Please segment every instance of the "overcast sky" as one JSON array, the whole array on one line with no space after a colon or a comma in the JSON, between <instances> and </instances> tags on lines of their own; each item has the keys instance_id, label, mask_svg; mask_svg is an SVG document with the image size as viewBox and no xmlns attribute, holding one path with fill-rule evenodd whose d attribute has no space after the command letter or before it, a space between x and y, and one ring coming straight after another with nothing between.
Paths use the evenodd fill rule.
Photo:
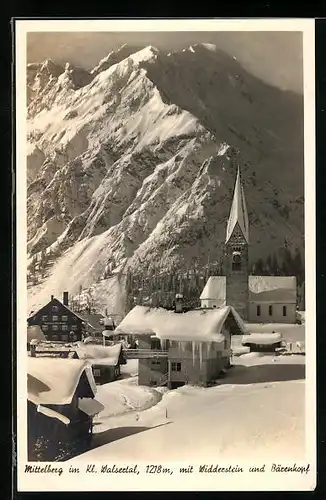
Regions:
<instances>
[{"instance_id":1,"label":"overcast sky","mask_svg":"<svg viewBox=\"0 0 326 500\"><path fill-rule=\"evenodd\" d=\"M269 83L286 90L292 90L302 93L303 85L302 50L302 34L298 32L187 32L62 32L58 33L50 32L29 33L27 39L27 56L28 62L37 62L50 58L59 63L69 62L89 69L93 67L111 51L117 49L124 43L140 46L152 45L158 48L169 51L185 48L192 44L201 42L212 43L229 54L236 57L243 67L256 76Z\"/></svg>"}]
</instances>

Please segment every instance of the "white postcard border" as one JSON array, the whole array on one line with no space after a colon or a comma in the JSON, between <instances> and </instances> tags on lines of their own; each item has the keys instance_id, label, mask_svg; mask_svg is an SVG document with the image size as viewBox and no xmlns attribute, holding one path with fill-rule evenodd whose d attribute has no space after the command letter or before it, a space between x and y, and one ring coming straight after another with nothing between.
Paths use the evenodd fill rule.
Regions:
<instances>
[{"instance_id":1,"label":"white postcard border","mask_svg":"<svg viewBox=\"0 0 326 500\"><path fill-rule=\"evenodd\" d=\"M314 57L314 23L313 19L193 20L80 20L76 21L60 20L19 20L15 21L16 63L16 186L17 286L17 333L16 337L17 355L17 461L18 491L191 491L273 491L289 491L312 490L316 484L316 319L315 302L316 279L315 264L316 260L315 233L315 80ZM89 476L82 475L32 474L24 473L25 464L28 464L26 443L27 429L26 342L22 341L26 331L27 297L27 265L26 242L27 229L26 212L26 66L26 34L30 31L204 31L303 31L304 83L305 202L305 261L306 285L306 462L310 464L310 472L306 474L283 474L266 473L254 477L248 473L219 475L193 474L185 477L176 474L169 477L141 474L132 478L131 475ZM58 462L51 465L68 470L70 462ZM176 469L185 463L169 464L166 465ZM235 459L233 465L248 466Z\"/></svg>"}]
</instances>

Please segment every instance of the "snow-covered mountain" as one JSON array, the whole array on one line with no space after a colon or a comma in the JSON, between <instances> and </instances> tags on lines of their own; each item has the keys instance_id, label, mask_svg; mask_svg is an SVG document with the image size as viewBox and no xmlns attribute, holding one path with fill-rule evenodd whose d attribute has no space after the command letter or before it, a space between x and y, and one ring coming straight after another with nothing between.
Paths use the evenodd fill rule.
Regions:
<instances>
[{"instance_id":1,"label":"snow-covered mountain","mask_svg":"<svg viewBox=\"0 0 326 500\"><path fill-rule=\"evenodd\" d=\"M82 287L91 287L100 306L119 312L123 310L123 272L129 264L138 269L170 268L182 260L189 262L195 257L202 263L219 258L224 238L237 164L230 160L232 150L238 150L250 222L251 261L283 247L285 239L291 247L303 246L303 97L267 85L245 71L238 62L210 45L200 44L181 51L166 54L151 46L139 50L125 45L119 51L111 53L90 72L67 64L64 68L51 61L27 65L28 124L28 148L27 167L28 189L28 251L30 264L33 256L50 253L50 265L38 284L29 287L29 308L37 307L46 301L51 293L60 296L64 289L74 294Z\"/></svg>"}]
</instances>

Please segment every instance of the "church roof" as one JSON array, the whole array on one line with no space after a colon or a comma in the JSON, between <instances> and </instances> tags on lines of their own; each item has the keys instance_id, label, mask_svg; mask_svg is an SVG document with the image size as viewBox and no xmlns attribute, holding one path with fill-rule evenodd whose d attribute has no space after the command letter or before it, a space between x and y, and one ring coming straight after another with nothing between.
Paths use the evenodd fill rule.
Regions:
<instances>
[{"instance_id":1,"label":"church roof","mask_svg":"<svg viewBox=\"0 0 326 500\"><path fill-rule=\"evenodd\" d=\"M296 277L292 276L248 276L249 298L250 302L262 303L266 302L271 303L296 303ZM200 297L200 300L210 299L218 301L221 306L226 305L226 276L210 276L207 282Z\"/></svg>"},{"instance_id":2,"label":"church roof","mask_svg":"<svg viewBox=\"0 0 326 500\"><path fill-rule=\"evenodd\" d=\"M237 177L236 180L231 208L229 217L227 225L226 238L226 243L228 242L237 224L238 224L240 228L247 243L249 243L249 224L245 198L243 188L241 184L240 172L240 168L238 167Z\"/></svg>"},{"instance_id":3,"label":"church roof","mask_svg":"<svg viewBox=\"0 0 326 500\"><path fill-rule=\"evenodd\" d=\"M292 276L249 276L249 301L263 303L261 302L276 303L296 303L296 297L297 293L296 286L296 277Z\"/></svg>"},{"instance_id":4,"label":"church roof","mask_svg":"<svg viewBox=\"0 0 326 500\"><path fill-rule=\"evenodd\" d=\"M225 305L226 295L226 276L210 276L204 288L200 297L200 300L211 299L215 300L220 303L218 305L222 306Z\"/></svg>"}]
</instances>

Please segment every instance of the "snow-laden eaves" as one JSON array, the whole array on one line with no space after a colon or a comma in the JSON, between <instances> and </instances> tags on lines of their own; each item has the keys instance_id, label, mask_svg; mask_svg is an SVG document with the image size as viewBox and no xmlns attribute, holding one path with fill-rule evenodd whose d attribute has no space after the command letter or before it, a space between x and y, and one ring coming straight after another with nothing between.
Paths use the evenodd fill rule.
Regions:
<instances>
[{"instance_id":1,"label":"snow-laden eaves","mask_svg":"<svg viewBox=\"0 0 326 500\"><path fill-rule=\"evenodd\" d=\"M106 346L92 345L82 344L76 349L79 359L87 360L93 365L115 366L118 364L123 344L119 343L112 346Z\"/></svg>"},{"instance_id":2,"label":"snow-laden eaves","mask_svg":"<svg viewBox=\"0 0 326 500\"><path fill-rule=\"evenodd\" d=\"M242 338L242 345L256 344L265 345L273 345L273 344L281 342L282 338L282 337L281 333L253 333L249 335L244 335Z\"/></svg>"},{"instance_id":3,"label":"snow-laden eaves","mask_svg":"<svg viewBox=\"0 0 326 500\"><path fill-rule=\"evenodd\" d=\"M221 341L221 333L224 324L230 313L232 314L240 329L244 334L246 330L245 326L241 318L232 307L226 306L210 310L203 309L190 311L183 313L177 313L161 308L151 308L143 306L135 306L122 321L115 331L118 334L155 334L158 338L165 339L190 341L194 340L204 342Z\"/></svg>"},{"instance_id":4,"label":"snow-laden eaves","mask_svg":"<svg viewBox=\"0 0 326 500\"><path fill-rule=\"evenodd\" d=\"M27 371L28 396L28 400L37 405L45 405L49 404L56 405L61 405L70 404L72 400L79 383L81 376L85 372L91 390L94 396L97 390L91 367L87 361L75 359L70 359L43 357L29 357Z\"/></svg>"}]
</instances>

